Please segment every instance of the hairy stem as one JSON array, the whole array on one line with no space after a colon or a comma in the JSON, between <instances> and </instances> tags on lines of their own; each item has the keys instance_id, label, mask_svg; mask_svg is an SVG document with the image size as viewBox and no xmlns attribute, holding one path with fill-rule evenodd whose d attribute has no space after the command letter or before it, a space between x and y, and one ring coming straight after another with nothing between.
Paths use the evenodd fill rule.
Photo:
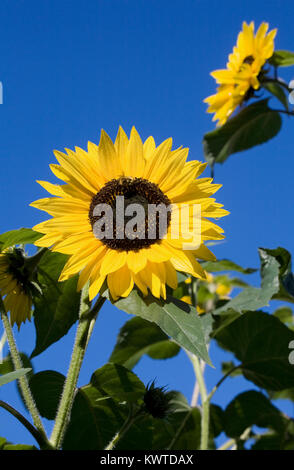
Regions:
<instances>
[{"instance_id":1,"label":"hairy stem","mask_svg":"<svg viewBox=\"0 0 294 470\"><path fill-rule=\"evenodd\" d=\"M88 287L83 289L81 296L81 302L79 316L79 321L76 334L75 342L68 372L58 409L54 426L50 440L53 447L57 449L61 447L65 432L68 424L73 403L79 374L87 346L89 340L99 311L104 303L106 298L100 296L97 301L94 307L90 310L87 302L88 296Z\"/></svg>"},{"instance_id":2,"label":"hairy stem","mask_svg":"<svg viewBox=\"0 0 294 470\"><path fill-rule=\"evenodd\" d=\"M209 432L209 422L210 418L209 414L210 408L210 400L208 396L204 379L204 374L201 365L200 361L197 356L190 353L188 354L192 363L195 374L199 387L200 394L201 398L202 409L201 422L201 437L200 450L207 450L208 446Z\"/></svg>"},{"instance_id":3,"label":"hairy stem","mask_svg":"<svg viewBox=\"0 0 294 470\"><path fill-rule=\"evenodd\" d=\"M47 437L42 423L28 383L27 377L23 376L18 379L20 387L26 406L30 413L33 420L34 425L43 436L46 440ZM18 351L14 337L12 328L7 314L3 307L3 303L1 298L1 302L2 307L1 316L6 334L10 352L15 371L16 370L23 368L22 360Z\"/></svg>"}]
</instances>

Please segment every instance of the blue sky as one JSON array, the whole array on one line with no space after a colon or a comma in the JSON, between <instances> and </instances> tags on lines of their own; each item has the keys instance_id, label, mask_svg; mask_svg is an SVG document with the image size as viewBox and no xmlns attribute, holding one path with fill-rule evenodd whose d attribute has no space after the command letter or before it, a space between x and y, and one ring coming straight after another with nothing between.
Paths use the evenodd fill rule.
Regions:
<instances>
[{"instance_id":1,"label":"blue sky","mask_svg":"<svg viewBox=\"0 0 294 470\"><path fill-rule=\"evenodd\" d=\"M215 128L202 100L214 92L215 84L209 74L212 70L225 67L227 56L234 45L243 20L254 20L257 26L263 21L269 22L271 28L278 28L276 48L294 50L293 33L293 1L266 1L158 0L61 0L26 1L2 0L0 7L0 80L3 85L3 103L0 107L1 209L0 232L24 226L29 227L44 219L41 212L29 207L30 202L46 195L35 179L54 181L48 165L54 162L53 149L86 147L88 139L97 143L101 127L114 139L119 124L128 132L134 124L143 138L153 135L158 143L171 135L175 145L189 147L191 159L203 160L202 139L204 133ZM232 213L221 222L226 232L226 241L213 249L219 258L229 258L242 265L255 267L259 266L257 250L259 246L270 248L282 246L294 253L292 214L293 210L293 120L284 116L282 132L273 141L249 151L234 155L223 165L217 166L215 180L223 185L216 198ZM81 375L80 384L87 384L91 372L107 361L119 329L128 316L107 304L98 320ZM193 386L192 368L182 352L176 359L162 362L144 358L135 371L145 383L157 376L158 384L180 390L190 399ZM72 347L74 330L67 337L34 360L35 370L52 369L65 373ZM32 443L31 436L4 411L0 410L0 434L15 442ZM250 383L239 377L227 381L215 397L217 403L226 405L238 391L252 388ZM15 336L21 349L29 354L34 348L34 330L32 325L27 325ZM211 355L217 370L207 370L208 387L214 386L219 375L217 371L220 361L228 356L212 347ZM1 397L22 410L13 384L1 388ZM282 70L281 76L288 81L294 78L294 68ZM257 286L259 281L256 275L253 279Z\"/></svg>"}]
</instances>

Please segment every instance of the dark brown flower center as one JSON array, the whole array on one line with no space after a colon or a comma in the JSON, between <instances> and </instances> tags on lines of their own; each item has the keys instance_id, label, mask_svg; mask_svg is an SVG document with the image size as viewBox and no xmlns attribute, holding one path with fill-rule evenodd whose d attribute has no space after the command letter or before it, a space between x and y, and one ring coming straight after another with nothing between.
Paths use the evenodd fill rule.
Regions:
<instances>
[{"instance_id":1,"label":"dark brown flower center","mask_svg":"<svg viewBox=\"0 0 294 470\"><path fill-rule=\"evenodd\" d=\"M123 177L111 180L105 184L103 188L93 197L90 207L89 214L89 220L91 224L94 235L110 248L120 251L136 251L149 246L161 240L166 233L169 226L171 217L170 202L169 198L164 194L156 184L142 178L132 178Z\"/></svg>"},{"instance_id":2,"label":"dark brown flower center","mask_svg":"<svg viewBox=\"0 0 294 470\"><path fill-rule=\"evenodd\" d=\"M243 63L251 65L254 61L255 60L253 56L251 55L247 56L243 61Z\"/></svg>"}]
</instances>

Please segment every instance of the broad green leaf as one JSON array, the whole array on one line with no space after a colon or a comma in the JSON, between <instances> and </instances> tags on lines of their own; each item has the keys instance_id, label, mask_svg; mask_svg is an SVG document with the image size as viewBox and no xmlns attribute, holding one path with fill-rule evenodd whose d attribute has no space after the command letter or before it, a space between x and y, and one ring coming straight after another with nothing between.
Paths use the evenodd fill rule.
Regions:
<instances>
[{"instance_id":1,"label":"broad green leaf","mask_svg":"<svg viewBox=\"0 0 294 470\"><path fill-rule=\"evenodd\" d=\"M21 228L17 230L12 230L4 233L0 235L0 251L2 251L6 248L19 244L23 244L30 243L32 244L42 236L42 234L34 231L29 228Z\"/></svg>"},{"instance_id":2,"label":"broad green leaf","mask_svg":"<svg viewBox=\"0 0 294 470\"><path fill-rule=\"evenodd\" d=\"M7 438L0 437L0 450L3 450L3 448L7 442L8 445L8 443L6 439Z\"/></svg>"},{"instance_id":3,"label":"broad green leaf","mask_svg":"<svg viewBox=\"0 0 294 470\"><path fill-rule=\"evenodd\" d=\"M223 409L219 406L211 403L210 408L210 432L211 436L215 438L216 437L224 431L224 413Z\"/></svg>"},{"instance_id":4,"label":"broad green leaf","mask_svg":"<svg viewBox=\"0 0 294 470\"><path fill-rule=\"evenodd\" d=\"M271 451L276 450L294 450L294 442L293 435L285 433L281 434L272 432L257 436L255 436L255 443L251 446L250 450L267 450Z\"/></svg>"},{"instance_id":5,"label":"broad green leaf","mask_svg":"<svg viewBox=\"0 0 294 470\"><path fill-rule=\"evenodd\" d=\"M135 402L138 400L143 398L146 390L144 385L133 372L119 364L109 363L94 372L91 378L91 385L98 389L101 394L106 397L110 397L117 400L131 402Z\"/></svg>"},{"instance_id":6,"label":"broad green leaf","mask_svg":"<svg viewBox=\"0 0 294 470\"><path fill-rule=\"evenodd\" d=\"M261 261L261 274L262 278L261 283L261 288L248 287L243 289L243 291L235 297L214 311L214 315L222 313L227 311L230 312L254 311L259 309L269 304L269 302L278 291L279 289L279 275L280 265L277 259L273 256L268 255L265 259L264 253L264 249L259 249L259 254Z\"/></svg>"},{"instance_id":7,"label":"broad green leaf","mask_svg":"<svg viewBox=\"0 0 294 470\"><path fill-rule=\"evenodd\" d=\"M12 359L10 353L1 361L0 366L0 374L4 374L15 371ZM28 378L33 372L33 367L32 363L26 354L22 352L19 352L19 353L22 363L23 368L31 369L31 371L28 375Z\"/></svg>"},{"instance_id":8,"label":"broad green leaf","mask_svg":"<svg viewBox=\"0 0 294 470\"><path fill-rule=\"evenodd\" d=\"M279 391L271 392L270 395L272 400L284 399L293 401L294 403L294 388L288 388L290 389L286 389Z\"/></svg>"},{"instance_id":9,"label":"broad green leaf","mask_svg":"<svg viewBox=\"0 0 294 470\"><path fill-rule=\"evenodd\" d=\"M57 341L64 336L75 322L77 322L80 303L80 295L77 291L77 275L64 282L58 282L59 275L68 257L65 255L48 251L42 258L38 266L39 276L39 281L42 287L43 295L36 297L35 302L34 320L36 329L36 345L31 357L36 356L48 348L53 343Z\"/></svg>"},{"instance_id":10,"label":"broad green leaf","mask_svg":"<svg viewBox=\"0 0 294 470\"><path fill-rule=\"evenodd\" d=\"M288 95L285 94L285 90L282 86L275 82L262 82L262 87L266 89L268 91L280 101L287 111L289 107Z\"/></svg>"},{"instance_id":11,"label":"broad green leaf","mask_svg":"<svg viewBox=\"0 0 294 470\"><path fill-rule=\"evenodd\" d=\"M176 412L169 416L169 419L165 421L161 420L153 420L153 449L158 450L193 450L198 449L200 445L201 429L201 415L199 409L197 408L191 408L186 411Z\"/></svg>"},{"instance_id":12,"label":"broad green leaf","mask_svg":"<svg viewBox=\"0 0 294 470\"><path fill-rule=\"evenodd\" d=\"M170 405L170 409L174 412L188 411L190 410L190 406L188 403L187 399L181 392L175 391L170 391L165 394L168 396Z\"/></svg>"},{"instance_id":13,"label":"broad green leaf","mask_svg":"<svg viewBox=\"0 0 294 470\"><path fill-rule=\"evenodd\" d=\"M35 446L31 445L21 444L8 444L3 446L2 450L20 451L25 451L38 450Z\"/></svg>"},{"instance_id":14,"label":"broad green leaf","mask_svg":"<svg viewBox=\"0 0 294 470\"><path fill-rule=\"evenodd\" d=\"M0 364L0 374L6 374L15 370L13 362L10 354L8 354L3 360ZM19 352L22 364L22 368L29 369L29 371L27 374L28 381L33 374L33 365L31 361L25 353L21 352ZM23 402L23 404L26 409L26 403L23 397L21 388L18 381L16 382L18 392Z\"/></svg>"},{"instance_id":15,"label":"broad green leaf","mask_svg":"<svg viewBox=\"0 0 294 470\"><path fill-rule=\"evenodd\" d=\"M240 394L231 401L224 412L225 433L230 437L238 437L249 427L256 425L263 428L270 428L280 432L284 431L285 423L282 414L270 401L266 396L259 392L252 390Z\"/></svg>"},{"instance_id":16,"label":"broad green leaf","mask_svg":"<svg viewBox=\"0 0 294 470\"><path fill-rule=\"evenodd\" d=\"M209 315L199 316L195 308L168 295L166 301L157 299L150 295L143 298L137 290L133 290L127 298L121 298L113 304L125 312L136 315L144 319L155 323L180 346L185 348L205 361L211 364L207 351L206 342L211 331L212 327L212 317ZM107 296L107 293L102 294Z\"/></svg>"},{"instance_id":17,"label":"broad green leaf","mask_svg":"<svg viewBox=\"0 0 294 470\"><path fill-rule=\"evenodd\" d=\"M243 375L258 386L270 390L281 390L294 387L294 366L289 363L289 343L294 340L294 333L276 318L272 315L259 311L245 313L217 333L215 337L223 348L234 353L240 364Z\"/></svg>"},{"instance_id":18,"label":"broad green leaf","mask_svg":"<svg viewBox=\"0 0 294 470\"><path fill-rule=\"evenodd\" d=\"M284 50L276 50L268 61L271 65L283 67L294 65L294 53L290 51Z\"/></svg>"},{"instance_id":19,"label":"broad green leaf","mask_svg":"<svg viewBox=\"0 0 294 470\"><path fill-rule=\"evenodd\" d=\"M181 272L177 271L177 275L178 283L184 282L186 279L190 277L188 274Z\"/></svg>"},{"instance_id":20,"label":"broad green leaf","mask_svg":"<svg viewBox=\"0 0 294 470\"><path fill-rule=\"evenodd\" d=\"M29 381L30 388L38 409L41 415L42 416L50 420L56 419L55 418L58 406L62 392L65 380L64 376L58 372L51 370L46 370L33 375L32 376Z\"/></svg>"},{"instance_id":21,"label":"broad green leaf","mask_svg":"<svg viewBox=\"0 0 294 470\"><path fill-rule=\"evenodd\" d=\"M167 336L157 325L139 317L135 317L126 322L124 326L120 330L115 347L110 357L109 362L113 362L117 364L121 364L125 367L132 369L144 354L146 354L155 359L164 359L174 357L180 350L179 346L171 341Z\"/></svg>"},{"instance_id":22,"label":"broad green leaf","mask_svg":"<svg viewBox=\"0 0 294 470\"><path fill-rule=\"evenodd\" d=\"M242 273L243 274L250 274L255 272L258 270L251 268L244 268L230 260L226 259L220 259L222 260L214 261L209 261L202 263L202 266L206 271L213 272L233 271Z\"/></svg>"},{"instance_id":23,"label":"broad green leaf","mask_svg":"<svg viewBox=\"0 0 294 470\"><path fill-rule=\"evenodd\" d=\"M277 278L275 279L275 283L278 284L278 290L273 296L274 299L281 300L294 303L294 276L292 272L292 268L291 257L290 253L284 248L279 247L276 249L271 249L259 248L259 254L262 262L261 267L261 275L267 268L267 266L271 259L275 259L279 265L279 272Z\"/></svg>"},{"instance_id":24,"label":"broad green leaf","mask_svg":"<svg viewBox=\"0 0 294 470\"><path fill-rule=\"evenodd\" d=\"M294 330L294 315L292 309L288 307L280 307L272 314L276 317L282 322L289 328L293 330Z\"/></svg>"},{"instance_id":25,"label":"broad green leaf","mask_svg":"<svg viewBox=\"0 0 294 470\"><path fill-rule=\"evenodd\" d=\"M268 99L253 103L242 110L234 117L221 127L204 135L203 143L205 158L212 167L216 163L222 163L232 154L249 149L255 146L266 142L278 134L280 130L282 121L279 113L273 110L268 107Z\"/></svg>"},{"instance_id":26,"label":"broad green leaf","mask_svg":"<svg viewBox=\"0 0 294 470\"><path fill-rule=\"evenodd\" d=\"M63 444L63 450L100 450L104 449L114 436L121 428L128 416L128 407L119 404L111 398L103 396L97 388L90 384L81 388L76 395L73 406L69 425L66 432ZM116 450L138 450L150 449L152 436L150 426L151 419L147 416L134 425L129 430L116 446Z\"/></svg>"},{"instance_id":27,"label":"broad green leaf","mask_svg":"<svg viewBox=\"0 0 294 470\"><path fill-rule=\"evenodd\" d=\"M21 369L19 369L13 372L7 373L3 375L0 376L0 386L1 386L8 383L18 379L22 377L26 374L31 371L31 369L23 368Z\"/></svg>"}]
</instances>

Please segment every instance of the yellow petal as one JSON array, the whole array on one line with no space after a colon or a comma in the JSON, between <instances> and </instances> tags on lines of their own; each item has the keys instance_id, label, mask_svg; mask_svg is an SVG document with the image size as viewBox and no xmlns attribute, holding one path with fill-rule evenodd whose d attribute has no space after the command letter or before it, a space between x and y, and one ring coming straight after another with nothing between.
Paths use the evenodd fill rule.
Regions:
<instances>
[{"instance_id":1,"label":"yellow petal","mask_svg":"<svg viewBox=\"0 0 294 470\"><path fill-rule=\"evenodd\" d=\"M120 297L127 297L133 288L134 282L132 275L127 266L123 266L123 267L107 276L107 281L110 292L113 299L116 300Z\"/></svg>"},{"instance_id":2,"label":"yellow petal","mask_svg":"<svg viewBox=\"0 0 294 470\"><path fill-rule=\"evenodd\" d=\"M106 275L115 271L119 269L126 263L127 259L127 253L123 251L121 252L115 251L117 250L108 249L108 250L102 262L100 272L102 276L106 276Z\"/></svg>"}]
</instances>

